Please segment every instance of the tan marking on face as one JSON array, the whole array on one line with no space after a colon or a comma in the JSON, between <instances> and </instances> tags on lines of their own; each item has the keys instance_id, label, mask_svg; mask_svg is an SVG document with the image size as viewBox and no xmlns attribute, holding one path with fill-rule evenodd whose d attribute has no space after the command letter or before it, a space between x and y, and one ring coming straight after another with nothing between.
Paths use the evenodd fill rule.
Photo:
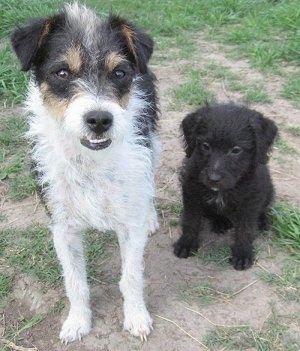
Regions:
<instances>
[{"instance_id":1,"label":"tan marking on face","mask_svg":"<svg viewBox=\"0 0 300 351\"><path fill-rule=\"evenodd\" d=\"M51 21L47 21L44 25L38 42L38 46L39 48L42 44L47 35L50 33L51 25Z\"/></svg>"},{"instance_id":2,"label":"tan marking on face","mask_svg":"<svg viewBox=\"0 0 300 351\"><path fill-rule=\"evenodd\" d=\"M130 95L130 93L126 93L128 94L123 95L120 100L120 106L124 109L126 109L129 103Z\"/></svg>"},{"instance_id":3,"label":"tan marking on face","mask_svg":"<svg viewBox=\"0 0 300 351\"><path fill-rule=\"evenodd\" d=\"M40 88L43 98L43 100L46 106L53 116L57 119L62 119L66 110L68 106L69 100L65 98L66 99L61 99L57 97L50 92L48 84L44 82L45 83L42 83Z\"/></svg>"},{"instance_id":4,"label":"tan marking on face","mask_svg":"<svg viewBox=\"0 0 300 351\"><path fill-rule=\"evenodd\" d=\"M68 48L66 56L66 62L67 62L69 67L72 72L77 73L80 71L82 64L82 55L81 48L77 46L72 46Z\"/></svg>"},{"instance_id":5,"label":"tan marking on face","mask_svg":"<svg viewBox=\"0 0 300 351\"><path fill-rule=\"evenodd\" d=\"M126 60L125 56L119 54L115 52L112 52L108 54L108 55L105 59L105 66L108 72L112 72L117 66Z\"/></svg>"},{"instance_id":6,"label":"tan marking on face","mask_svg":"<svg viewBox=\"0 0 300 351\"><path fill-rule=\"evenodd\" d=\"M128 46L130 50L134 56L135 59L137 63L138 61L138 59L136 53L136 49L134 43L135 32L128 26L129 25L124 24L121 26L121 30L126 39Z\"/></svg>"}]
</instances>

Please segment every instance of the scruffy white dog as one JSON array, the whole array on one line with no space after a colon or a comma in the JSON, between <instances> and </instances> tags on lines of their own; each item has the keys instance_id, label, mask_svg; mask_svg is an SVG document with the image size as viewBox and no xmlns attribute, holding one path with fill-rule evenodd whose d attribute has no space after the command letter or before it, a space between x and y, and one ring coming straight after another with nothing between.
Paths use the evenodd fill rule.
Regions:
<instances>
[{"instance_id":1,"label":"scruffy white dog","mask_svg":"<svg viewBox=\"0 0 300 351\"><path fill-rule=\"evenodd\" d=\"M159 227L153 203L154 191L154 168L158 145L156 126L158 112L154 75L146 68L154 47L150 37L136 26L117 16L101 20L91 10L76 4L66 5L62 12L51 17L34 20L26 26L17 28L12 35L12 44L23 70L32 72L26 104L30 115L28 136L33 140L32 158L42 194L52 218L51 228L58 257L62 265L67 296L71 302L69 314L61 329L60 338L65 343L80 339L91 330L91 313L81 233L90 226L102 231L113 230L117 233L122 257L122 273L120 288L124 298L124 328L132 334L145 340L152 327L152 320L145 305L143 295L143 254L148 232L154 231Z\"/></svg>"}]
</instances>

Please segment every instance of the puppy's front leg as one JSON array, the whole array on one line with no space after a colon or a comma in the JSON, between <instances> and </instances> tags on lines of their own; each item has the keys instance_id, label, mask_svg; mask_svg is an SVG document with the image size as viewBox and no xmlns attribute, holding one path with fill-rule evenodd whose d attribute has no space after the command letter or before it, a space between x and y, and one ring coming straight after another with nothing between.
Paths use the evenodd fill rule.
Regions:
<instances>
[{"instance_id":1,"label":"puppy's front leg","mask_svg":"<svg viewBox=\"0 0 300 351\"><path fill-rule=\"evenodd\" d=\"M177 257L182 258L186 258L194 253L192 252L197 252L199 245L199 233L201 226L201 216L197 211L193 211L191 208L187 207L184 210L182 220L182 235L179 239L174 245L174 253Z\"/></svg>"},{"instance_id":2,"label":"puppy's front leg","mask_svg":"<svg viewBox=\"0 0 300 351\"><path fill-rule=\"evenodd\" d=\"M55 224L52 228L56 252L62 266L66 291L68 297L70 302L70 309L69 314L62 327L60 334L60 338L63 343L66 343L81 339L81 337L89 333L91 326L91 312L89 304L89 290L87 282L83 248L81 237L77 229L67 224Z\"/></svg>"},{"instance_id":3,"label":"puppy's front leg","mask_svg":"<svg viewBox=\"0 0 300 351\"><path fill-rule=\"evenodd\" d=\"M144 248L147 240L147 226L143 228L137 229L138 228L121 230L117 231L121 253L122 261L122 276L120 282L120 287L124 300L124 329L128 331L135 336L139 336L143 340L147 340L147 335L150 334L152 327L152 320L145 305L143 294L143 272L144 268L143 259Z\"/></svg>"},{"instance_id":4,"label":"puppy's front leg","mask_svg":"<svg viewBox=\"0 0 300 351\"><path fill-rule=\"evenodd\" d=\"M234 239L234 243L231 248L232 252L232 258L229 260L236 270L244 270L249 268L253 263L253 245L252 245L255 235L256 224L257 220L250 218L241 218L235 227Z\"/></svg>"}]
</instances>

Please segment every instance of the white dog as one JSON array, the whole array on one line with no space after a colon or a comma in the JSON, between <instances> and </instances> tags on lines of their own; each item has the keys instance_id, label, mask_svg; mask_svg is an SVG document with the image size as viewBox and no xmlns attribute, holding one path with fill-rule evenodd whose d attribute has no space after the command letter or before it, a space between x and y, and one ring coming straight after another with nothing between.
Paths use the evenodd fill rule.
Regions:
<instances>
[{"instance_id":1,"label":"white dog","mask_svg":"<svg viewBox=\"0 0 300 351\"><path fill-rule=\"evenodd\" d=\"M26 103L30 116L30 128L28 134L33 143L32 157L42 194L47 206L51 213L52 223L51 227L57 254L63 268L66 292L70 302L70 311L60 333L61 340L66 343L79 339L91 330L91 313L81 233L88 227L94 227L101 231L113 230L117 233L122 257L122 273L120 288L124 298L124 328L132 334L145 340L152 327L152 320L146 308L143 297L143 254L148 232L157 230L158 224L153 202L154 192L154 166L159 143L156 132L156 125L158 112L154 75L146 68L154 47L149 36L137 27L117 16L111 15L107 20L101 20L90 10L75 3L67 6L61 13L45 19L37 19L25 26L16 29L12 36L12 44L23 70L32 70L32 75Z\"/></svg>"}]
</instances>

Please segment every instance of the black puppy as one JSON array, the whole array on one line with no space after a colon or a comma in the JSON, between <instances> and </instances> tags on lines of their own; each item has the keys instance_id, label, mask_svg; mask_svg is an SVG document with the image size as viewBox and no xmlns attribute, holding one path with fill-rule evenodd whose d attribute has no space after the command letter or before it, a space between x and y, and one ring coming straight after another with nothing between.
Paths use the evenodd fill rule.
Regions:
<instances>
[{"instance_id":1,"label":"black puppy","mask_svg":"<svg viewBox=\"0 0 300 351\"><path fill-rule=\"evenodd\" d=\"M198 249L203 227L203 219L207 218L210 222L214 231L220 233L234 227L234 241L231 262L235 269L241 270L249 268L253 262L253 249L252 244L255 237L255 233L258 228L262 230L267 229L268 221L268 209L273 198L274 191L267 164L269 152L277 132L277 128L273 122L257 112L244 107L232 104L222 104L203 107L185 117L182 123L182 128L184 136L186 156L183 167L182 174L183 203L182 230L182 235L174 246L174 254L181 258L186 258Z\"/></svg>"}]
</instances>

